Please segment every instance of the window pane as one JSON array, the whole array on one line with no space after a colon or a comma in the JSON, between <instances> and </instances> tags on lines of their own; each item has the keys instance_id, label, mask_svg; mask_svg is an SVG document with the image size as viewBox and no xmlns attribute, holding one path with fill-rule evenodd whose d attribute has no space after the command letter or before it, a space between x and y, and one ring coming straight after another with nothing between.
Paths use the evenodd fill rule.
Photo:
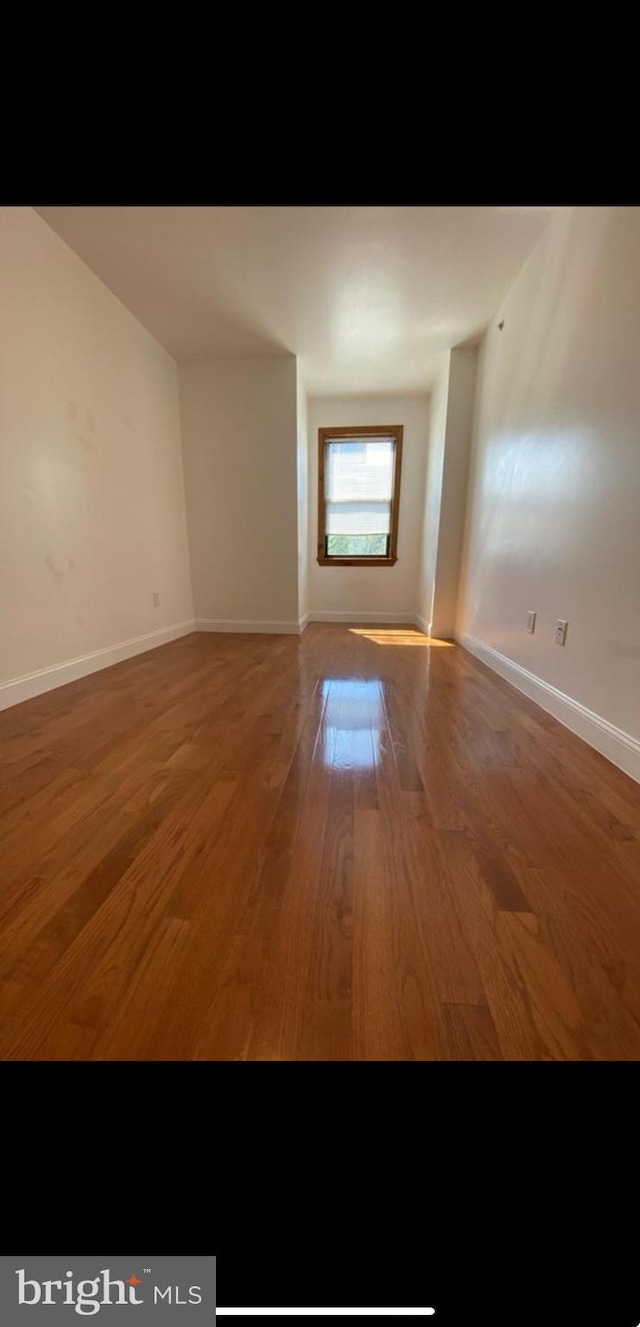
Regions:
<instances>
[{"instance_id":1,"label":"window pane","mask_svg":"<svg viewBox=\"0 0 640 1327\"><path fill-rule=\"evenodd\" d=\"M390 502L392 497L393 479L394 439L371 438L364 441L330 441L326 450L326 498L328 502L351 502L356 501L379 502Z\"/></svg>"},{"instance_id":2,"label":"window pane","mask_svg":"<svg viewBox=\"0 0 640 1327\"><path fill-rule=\"evenodd\" d=\"M327 556L343 557L388 556L388 536L381 534L328 534L327 539Z\"/></svg>"},{"instance_id":3,"label":"window pane","mask_svg":"<svg viewBox=\"0 0 640 1327\"><path fill-rule=\"evenodd\" d=\"M326 504L326 533L338 535L344 534L363 535L386 535L390 533L391 503L383 503L338 503L332 502Z\"/></svg>"}]
</instances>

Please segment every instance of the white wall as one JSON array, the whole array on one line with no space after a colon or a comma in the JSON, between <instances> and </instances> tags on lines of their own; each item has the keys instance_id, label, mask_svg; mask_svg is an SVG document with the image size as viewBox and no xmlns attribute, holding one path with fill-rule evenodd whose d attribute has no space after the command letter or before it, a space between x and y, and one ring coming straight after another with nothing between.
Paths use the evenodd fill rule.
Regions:
<instances>
[{"instance_id":1,"label":"white wall","mask_svg":"<svg viewBox=\"0 0 640 1327\"><path fill-rule=\"evenodd\" d=\"M192 618L180 437L177 368L172 359L42 219L29 208L0 209L0 687L0 707L70 679L63 669L22 688L5 683L140 636L172 628ZM108 652L93 667L113 661ZM152 593L160 594L160 607L153 607Z\"/></svg>"},{"instance_id":2,"label":"white wall","mask_svg":"<svg viewBox=\"0 0 640 1327\"><path fill-rule=\"evenodd\" d=\"M440 477L441 487L436 563L431 624L431 632L436 637L450 637L454 634L465 521L468 472L473 430L478 347L455 348L450 351L444 450Z\"/></svg>"},{"instance_id":3,"label":"white wall","mask_svg":"<svg viewBox=\"0 0 640 1327\"><path fill-rule=\"evenodd\" d=\"M299 362L297 362L297 477L298 523L297 537L298 541L298 608L300 620L303 627L308 611L308 546L309 533L308 510L308 403Z\"/></svg>"},{"instance_id":4,"label":"white wall","mask_svg":"<svg viewBox=\"0 0 640 1327\"><path fill-rule=\"evenodd\" d=\"M441 506L450 367L450 351L441 357L441 364L431 396L430 407L428 453L421 534L418 610L420 624L425 632L429 633L432 626L436 578L436 570Z\"/></svg>"},{"instance_id":5,"label":"white wall","mask_svg":"<svg viewBox=\"0 0 640 1327\"><path fill-rule=\"evenodd\" d=\"M509 662L527 672L510 676L549 708L563 706L549 687L631 737L629 770L640 777L640 375L638 357L640 334L640 212L637 208L564 210L537 247L489 330L484 349L459 622L462 639L497 652L484 657L507 673ZM553 644L554 626L559 617L570 621L565 648ZM593 724L578 708L564 707L565 722ZM524 630L527 610L538 611L536 634Z\"/></svg>"},{"instance_id":6,"label":"white wall","mask_svg":"<svg viewBox=\"0 0 640 1327\"><path fill-rule=\"evenodd\" d=\"M427 396L310 397L308 406L309 470L309 607L311 614L341 615L355 619L369 617L411 620L418 607L421 535L429 426L429 400ZM404 428L398 537L398 559L394 567L323 567L317 561L318 429L328 425L402 424Z\"/></svg>"},{"instance_id":7,"label":"white wall","mask_svg":"<svg viewBox=\"0 0 640 1327\"><path fill-rule=\"evenodd\" d=\"M297 465L297 396L295 356L205 361L180 366L180 395L190 549L196 619L200 625L213 630L298 630Z\"/></svg>"}]
</instances>

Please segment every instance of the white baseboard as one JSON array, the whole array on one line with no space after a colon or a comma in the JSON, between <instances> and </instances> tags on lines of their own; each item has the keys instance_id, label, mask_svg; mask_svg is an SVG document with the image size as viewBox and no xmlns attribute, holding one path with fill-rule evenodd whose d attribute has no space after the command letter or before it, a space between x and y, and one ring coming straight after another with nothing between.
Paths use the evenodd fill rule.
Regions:
<instances>
[{"instance_id":1,"label":"white baseboard","mask_svg":"<svg viewBox=\"0 0 640 1327\"><path fill-rule=\"evenodd\" d=\"M463 632L455 632L458 643L558 720L636 781L640 782L640 741L617 727L481 641Z\"/></svg>"},{"instance_id":2,"label":"white baseboard","mask_svg":"<svg viewBox=\"0 0 640 1327\"><path fill-rule=\"evenodd\" d=\"M265 634L299 634L300 628L298 621L230 620L216 619L196 619L194 630L202 632L250 634L256 633Z\"/></svg>"},{"instance_id":3,"label":"white baseboard","mask_svg":"<svg viewBox=\"0 0 640 1327\"><path fill-rule=\"evenodd\" d=\"M431 634L430 624L420 615L416 614L414 618L415 624L428 638Z\"/></svg>"},{"instance_id":4,"label":"white baseboard","mask_svg":"<svg viewBox=\"0 0 640 1327\"><path fill-rule=\"evenodd\" d=\"M97 671L103 669L195 631L194 621L188 621L136 637L51 666L0 684L0 711Z\"/></svg>"},{"instance_id":5,"label":"white baseboard","mask_svg":"<svg viewBox=\"0 0 640 1327\"><path fill-rule=\"evenodd\" d=\"M414 612L401 613L393 612L386 613L376 612L347 612L343 611L333 612L312 611L307 616L308 621L315 622L355 623L378 624L415 624L416 617Z\"/></svg>"},{"instance_id":6,"label":"white baseboard","mask_svg":"<svg viewBox=\"0 0 640 1327\"><path fill-rule=\"evenodd\" d=\"M309 622L310 616L307 611L299 620L299 633L302 634Z\"/></svg>"}]
</instances>

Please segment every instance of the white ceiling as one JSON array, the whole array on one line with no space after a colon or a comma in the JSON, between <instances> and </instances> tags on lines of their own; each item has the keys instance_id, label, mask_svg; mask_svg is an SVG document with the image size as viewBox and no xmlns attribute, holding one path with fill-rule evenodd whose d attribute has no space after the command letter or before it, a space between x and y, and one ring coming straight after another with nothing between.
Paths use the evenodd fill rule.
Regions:
<instances>
[{"instance_id":1,"label":"white ceiling","mask_svg":"<svg viewBox=\"0 0 640 1327\"><path fill-rule=\"evenodd\" d=\"M300 357L306 388L313 394L429 390L443 350L477 335L489 322L541 234L553 208L472 207L44 207L38 212L178 361L235 356L293 353Z\"/></svg>"}]
</instances>

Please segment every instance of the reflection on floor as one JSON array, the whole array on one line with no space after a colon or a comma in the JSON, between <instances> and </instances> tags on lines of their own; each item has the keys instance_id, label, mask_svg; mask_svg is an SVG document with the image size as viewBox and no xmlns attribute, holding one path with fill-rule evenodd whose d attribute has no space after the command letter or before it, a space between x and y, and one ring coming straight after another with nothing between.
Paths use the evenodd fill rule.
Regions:
<instances>
[{"instance_id":1,"label":"reflection on floor","mask_svg":"<svg viewBox=\"0 0 640 1327\"><path fill-rule=\"evenodd\" d=\"M343 679L322 679L322 693L325 703L322 721L322 735L324 762L327 767L335 769L372 768L377 764L384 721L384 709L381 683L376 679Z\"/></svg>"}]
</instances>

